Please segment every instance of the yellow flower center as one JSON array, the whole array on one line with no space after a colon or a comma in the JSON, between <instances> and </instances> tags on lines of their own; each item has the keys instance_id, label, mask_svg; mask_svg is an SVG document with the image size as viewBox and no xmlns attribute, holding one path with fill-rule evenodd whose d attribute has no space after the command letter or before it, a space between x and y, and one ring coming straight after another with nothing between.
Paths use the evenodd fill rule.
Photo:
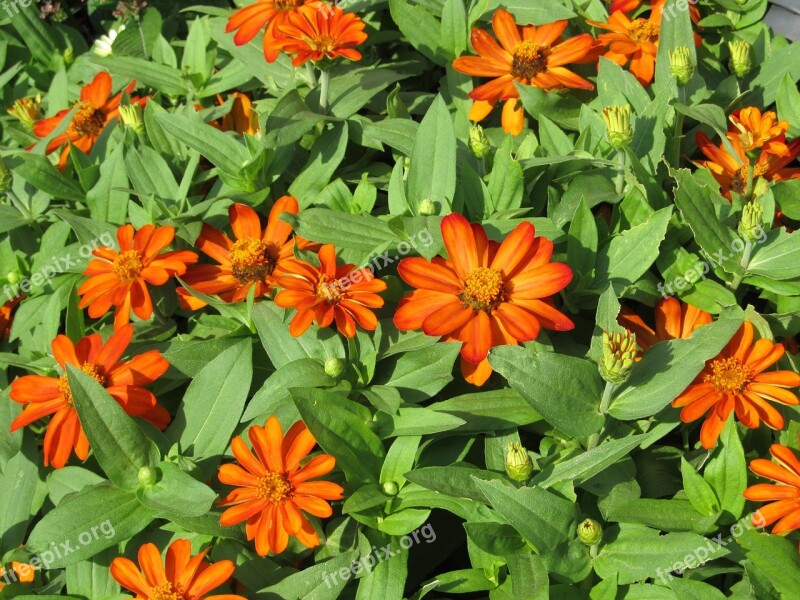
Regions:
<instances>
[{"instance_id":1,"label":"yellow flower center","mask_svg":"<svg viewBox=\"0 0 800 600\"><path fill-rule=\"evenodd\" d=\"M234 243L229 255L233 274L240 282L245 283L264 281L266 277L272 274L277 263L277 249L274 244L270 244L254 238L245 238Z\"/></svg>"},{"instance_id":2,"label":"yellow flower center","mask_svg":"<svg viewBox=\"0 0 800 600\"><path fill-rule=\"evenodd\" d=\"M485 267L478 267L467 274L464 283L464 288L460 297L465 307L490 312L506 299L505 283L502 273L498 270Z\"/></svg>"},{"instance_id":3,"label":"yellow flower center","mask_svg":"<svg viewBox=\"0 0 800 600\"><path fill-rule=\"evenodd\" d=\"M266 500L271 503L280 503L290 497L293 491L293 487L287 477L281 473L270 472L265 476L259 479L257 489L258 497Z\"/></svg>"},{"instance_id":4,"label":"yellow flower center","mask_svg":"<svg viewBox=\"0 0 800 600\"><path fill-rule=\"evenodd\" d=\"M80 368L85 373L90 376L101 385L105 387L107 380L100 366L92 363L84 363ZM73 406L73 400L67 376L66 374L59 377L58 387L62 397L66 404L71 407Z\"/></svg>"},{"instance_id":5,"label":"yellow flower center","mask_svg":"<svg viewBox=\"0 0 800 600\"><path fill-rule=\"evenodd\" d=\"M714 360L711 365L712 374L705 375L704 382L712 384L718 393L733 394L740 394L744 392L753 378L753 374L749 368L736 358L732 357Z\"/></svg>"},{"instance_id":6,"label":"yellow flower center","mask_svg":"<svg viewBox=\"0 0 800 600\"><path fill-rule=\"evenodd\" d=\"M317 283L315 292L318 297L323 298L327 303L335 304L342 300L344 295L341 284L338 280L330 281L327 280L327 276L322 275L318 283Z\"/></svg>"},{"instance_id":7,"label":"yellow flower center","mask_svg":"<svg viewBox=\"0 0 800 600\"><path fill-rule=\"evenodd\" d=\"M632 41L641 43L644 42L649 42L654 43L658 41L659 37L659 25L654 23L649 20L639 18L641 19L635 19L628 27L628 35Z\"/></svg>"},{"instance_id":8,"label":"yellow flower center","mask_svg":"<svg viewBox=\"0 0 800 600\"><path fill-rule=\"evenodd\" d=\"M144 267L141 253L136 250L130 250L120 253L115 259L113 265L113 271L122 283L128 283L137 279Z\"/></svg>"},{"instance_id":9,"label":"yellow flower center","mask_svg":"<svg viewBox=\"0 0 800 600\"><path fill-rule=\"evenodd\" d=\"M83 102L75 113L70 127L77 133L82 136L91 136L98 135L102 130L105 124L105 116L102 111L89 102Z\"/></svg>"},{"instance_id":10,"label":"yellow flower center","mask_svg":"<svg viewBox=\"0 0 800 600\"><path fill-rule=\"evenodd\" d=\"M323 53L331 51L336 47L336 42L335 38L329 35L321 35L321 36L314 38L308 40L309 46L315 50Z\"/></svg>"},{"instance_id":11,"label":"yellow flower center","mask_svg":"<svg viewBox=\"0 0 800 600\"><path fill-rule=\"evenodd\" d=\"M526 40L517 45L514 50L511 70L511 74L516 78L530 80L539 74L547 71L547 57L549 53L548 49L539 46L530 40Z\"/></svg>"},{"instance_id":12,"label":"yellow flower center","mask_svg":"<svg viewBox=\"0 0 800 600\"><path fill-rule=\"evenodd\" d=\"M180 588L176 588L170 581L150 588L149 600L186 600L183 592Z\"/></svg>"},{"instance_id":13,"label":"yellow flower center","mask_svg":"<svg viewBox=\"0 0 800 600\"><path fill-rule=\"evenodd\" d=\"M731 189L742 195L743 195L747 192L747 188L749 173L749 165L745 165L741 167L733 174L731 182ZM753 168L753 180L760 176L766 175L767 169L764 165L756 164Z\"/></svg>"},{"instance_id":14,"label":"yellow flower center","mask_svg":"<svg viewBox=\"0 0 800 600\"><path fill-rule=\"evenodd\" d=\"M289 11L298 8L304 4L305 0L274 0L273 5L276 10L281 11Z\"/></svg>"}]
</instances>

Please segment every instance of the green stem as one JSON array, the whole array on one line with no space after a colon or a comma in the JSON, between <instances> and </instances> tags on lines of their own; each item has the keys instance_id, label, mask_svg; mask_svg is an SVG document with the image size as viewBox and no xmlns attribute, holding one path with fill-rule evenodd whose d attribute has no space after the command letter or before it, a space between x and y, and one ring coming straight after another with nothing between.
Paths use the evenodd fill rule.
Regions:
<instances>
[{"instance_id":1,"label":"green stem","mask_svg":"<svg viewBox=\"0 0 800 600\"><path fill-rule=\"evenodd\" d=\"M608 410L613 392L616 386L616 384L606 381L603 393L600 403L599 412L605 417ZM590 436L587 442L587 451L594 449L598 444L601 433L597 432Z\"/></svg>"},{"instance_id":2,"label":"green stem","mask_svg":"<svg viewBox=\"0 0 800 600\"><path fill-rule=\"evenodd\" d=\"M674 134L673 133L672 164L673 169L680 167L681 143L683 135L684 115L681 113L676 111ZM678 86L678 99L681 104L685 103L684 97L685 95L685 91L683 86Z\"/></svg>"},{"instance_id":3,"label":"green stem","mask_svg":"<svg viewBox=\"0 0 800 600\"><path fill-rule=\"evenodd\" d=\"M328 106L328 100L330 76L329 72L325 70L321 70L319 79L320 89L320 100L319 102L321 114L327 114Z\"/></svg>"},{"instance_id":4,"label":"green stem","mask_svg":"<svg viewBox=\"0 0 800 600\"><path fill-rule=\"evenodd\" d=\"M626 153L624 149L619 149L617 152L617 165L615 183L616 192L618 196L622 196L624 190L625 182Z\"/></svg>"},{"instance_id":5,"label":"green stem","mask_svg":"<svg viewBox=\"0 0 800 600\"><path fill-rule=\"evenodd\" d=\"M736 291L741 283L748 268L752 253L753 247L752 239L751 241L748 237L745 241L745 246L740 264L742 269L742 273L735 276L734 280L730 283L730 288L732 291Z\"/></svg>"},{"instance_id":6,"label":"green stem","mask_svg":"<svg viewBox=\"0 0 800 600\"><path fill-rule=\"evenodd\" d=\"M309 83L309 87L313 88L317 86L317 81L314 65L310 61L305 63L305 66Z\"/></svg>"}]
</instances>

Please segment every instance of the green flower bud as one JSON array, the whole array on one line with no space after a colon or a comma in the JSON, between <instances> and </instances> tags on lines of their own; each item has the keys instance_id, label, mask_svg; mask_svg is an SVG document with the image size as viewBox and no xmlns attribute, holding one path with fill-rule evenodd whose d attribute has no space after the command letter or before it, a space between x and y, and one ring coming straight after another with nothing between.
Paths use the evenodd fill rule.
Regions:
<instances>
[{"instance_id":1,"label":"green flower bud","mask_svg":"<svg viewBox=\"0 0 800 600\"><path fill-rule=\"evenodd\" d=\"M529 479L533 469L533 464L525 448L519 443L513 442L508 445L505 463L506 472L511 479L521 482L525 482Z\"/></svg>"},{"instance_id":2,"label":"green flower bud","mask_svg":"<svg viewBox=\"0 0 800 600\"><path fill-rule=\"evenodd\" d=\"M19 273L15 271L12 271L7 274L6 278L9 283L13 285L19 283L17 282L21 281L22 277Z\"/></svg>"},{"instance_id":3,"label":"green flower bud","mask_svg":"<svg viewBox=\"0 0 800 600\"><path fill-rule=\"evenodd\" d=\"M748 74L752 68L751 47L749 43L741 40L737 40L728 43L729 50L731 55L730 66L732 70L738 78L742 78Z\"/></svg>"},{"instance_id":4,"label":"green flower bud","mask_svg":"<svg viewBox=\"0 0 800 600\"><path fill-rule=\"evenodd\" d=\"M430 216L435 215L437 211L435 203L429 199L425 199L420 202L419 209L420 215L425 216Z\"/></svg>"},{"instance_id":5,"label":"green flower bud","mask_svg":"<svg viewBox=\"0 0 800 600\"><path fill-rule=\"evenodd\" d=\"M675 76L679 85L685 86L691 78L695 70L695 66L692 60L689 47L684 46L680 46L669 52L670 68L670 73Z\"/></svg>"},{"instance_id":6,"label":"green flower bud","mask_svg":"<svg viewBox=\"0 0 800 600\"><path fill-rule=\"evenodd\" d=\"M141 486L148 487L155 485L158 482L159 478L158 472L154 467L144 466L139 469L137 476L139 482Z\"/></svg>"},{"instance_id":7,"label":"green flower bud","mask_svg":"<svg viewBox=\"0 0 800 600\"><path fill-rule=\"evenodd\" d=\"M592 519L586 519L578 525L577 532L577 536L582 543L588 546L594 546L598 544L602 541L603 531L601 524L597 521Z\"/></svg>"},{"instance_id":8,"label":"green flower bud","mask_svg":"<svg viewBox=\"0 0 800 600\"><path fill-rule=\"evenodd\" d=\"M71 47L67 47L63 52L62 56L64 60L65 66L69 67L74 61L74 52Z\"/></svg>"},{"instance_id":9,"label":"green flower bud","mask_svg":"<svg viewBox=\"0 0 800 600\"><path fill-rule=\"evenodd\" d=\"M738 228L739 234L744 238L753 241L763 233L763 220L764 206L755 202L750 202L744 206L741 219Z\"/></svg>"},{"instance_id":10,"label":"green flower bud","mask_svg":"<svg viewBox=\"0 0 800 600\"><path fill-rule=\"evenodd\" d=\"M383 484L382 488L384 493L391 496L395 496L399 490L398 485L392 481L388 481Z\"/></svg>"},{"instance_id":11,"label":"green flower bud","mask_svg":"<svg viewBox=\"0 0 800 600\"><path fill-rule=\"evenodd\" d=\"M27 129L32 129L36 121L42 117L41 110L41 98L39 94L34 98L22 98L15 101L12 107L8 109L8 113L19 120Z\"/></svg>"},{"instance_id":12,"label":"green flower bud","mask_svg":"<svg viewBox=\"0 0 800 600\"><path fill-rule=\"evenodd\" d=\"M138 134L142 134L145 130L143 118L143 111L141 105L137 103L133 104L119 106L119 111L122 122L128 127Z\"/></svg>"},{"instance_id":13,"label":"green flower bud","mask_svg":"<svg viewBox=\"0 0 800 600\"><path fill-rule=\"evenodd\" d=\"M343 372L345 367L345 363L342 359L335 357L331 357L325 360L324 366L324 370L326 375L332 378L336 378L340 377Z\"/></svg>"},{"instance_id":14,"label":"green flower bud","mask_svg":"<svg viewBox=\"0 0 800 600\"><path fill-rule=\"evenodd\" d=\"M5 165L4 161L0 157L0 192L4 192L10 188L12 181L12 174Z\"/></svg>"},{"instance_id":15,"label":"green flower bud","mask_svg":"<svg viewBox=\"0 0 800 600\"><path fill-rule=\"evenodd\" d=\"M491 145L483 129L480 125L476 124L471 127L469 138L469 147L471 151L476 158L482 159L491 153Z\"/></svg>"},{"instance_id":16,"label":"green flower bud","mask_svg":"<svg viewBox=\"0 0 800 600\"><path fill-rule=\"evenodd\" d=\"M627 379L632 367L639 355L639 348L637 347L635 334L625 329L622 333L610 333L603 331L603 355L599 363L599 371L604 380L611 383L620 383Z\"/></svg>"},{"instance_id":17,"label":"green flower bud","mask_svg":"<svg viewBox=\"0 0 800 600\"><path fill-rule=\"evenodd\" d=\"M631 124L631 106L627 104L620 106L608 106L602 110L602 116L606 126L608 139L611 145L616 149L621 149L627 146L631 143L633 136L633 130Z\"/></svg>"}]
</instances>

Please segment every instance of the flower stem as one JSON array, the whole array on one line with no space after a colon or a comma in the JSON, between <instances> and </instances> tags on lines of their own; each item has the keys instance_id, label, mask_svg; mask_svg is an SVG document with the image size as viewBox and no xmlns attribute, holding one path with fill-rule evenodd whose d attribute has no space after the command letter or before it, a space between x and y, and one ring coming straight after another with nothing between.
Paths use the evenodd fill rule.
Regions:
<instances>
[{"instance_id":1,"label":"flower stem","mask_svg":"<svg viewBox=\"0 0 800 600\"><path fill-rule=\"evenodd\" d=\"M319 79L320 89L320 96L319 105L321 114L327 114L328 108L328 100L330 76L329 72L325 70L321 70Z\"/></svg>"},{"instance_id":2,"label":"flower stem","mask_svg":"<svg viewBox=\"0 0 800 600\"><path fill-rule=\"evenodd\" d=\"M615 183L616 192L619 197L624 193L625 182L626 153L624 149L619 149L617 152L617 165Z\"/></svg>"},{"instance_id":3,"label":"flower stem","mask_svg":"<svg viewBox=\"0 0 800 600\"><path fill-rule=\"evenodd\" d=\"M742 273L735 276L734 280L730 283L730 288L732 291L736 291L741 283L748 268L752 253L753 247L752 239L746 238L742 258L739 264L742 269Z\"/></svg>"},{"instance_id":4,"label":"flower stem","mask_svg":"<svg viewBox=\"0 0 800 600\"><path fill-rule=\"evenodd\" d=\"M606 381L603 393L600 403L599 412L605 417L610 404L611 398L616 385L616 384ZM598 444L600 437L600 431L590 436L587 442L587 451L594 449Z\"/></svg>"},{"instance_id":5,"label":"flower stem","mask_svg":"<svg viewBox=\"0 0 800 600\"><path fill-rule=\"evenodd\" d=\"M311 62L306 62L305 64L307 75L309 82L309 86L313 88L317 85L317 80L314 67Z\"/></svg>"}]
</instances>

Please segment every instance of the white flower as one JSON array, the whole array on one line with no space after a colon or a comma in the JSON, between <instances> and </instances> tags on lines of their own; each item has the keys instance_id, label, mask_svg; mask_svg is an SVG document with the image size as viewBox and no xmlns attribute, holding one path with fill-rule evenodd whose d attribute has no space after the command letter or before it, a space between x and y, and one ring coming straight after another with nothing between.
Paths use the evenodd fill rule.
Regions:
<instances>
[{"instance_id":1,"label":"white flower","mask_svg":"<svg viewBox=\"0 0 800 600\"><path fill-rule=\"evenodd\" d=\"M93 48L93 52L98 55L103 57L112 55L112 46L119 33L120 33L125 29L125 25L120 25L117 29L111 28L107 35L100 36L95 42Z\"/></svg>"}]
</instances>

